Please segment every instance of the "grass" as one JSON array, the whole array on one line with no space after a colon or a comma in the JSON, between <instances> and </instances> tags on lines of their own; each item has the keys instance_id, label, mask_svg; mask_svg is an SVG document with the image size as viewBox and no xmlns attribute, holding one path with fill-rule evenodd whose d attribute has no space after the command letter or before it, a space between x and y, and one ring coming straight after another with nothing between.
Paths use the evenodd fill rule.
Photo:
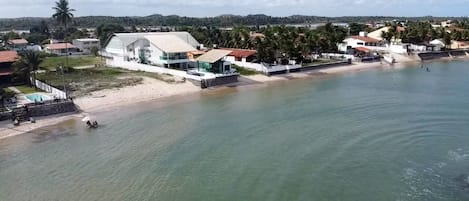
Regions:
<instances>
[{"instance_id":1,"label":"grass","mask_svg":"<svg viewBox=\"0 0 469 201\"><path fill-rule=\"evenodd\" d=\"M131 86L136 85L142 83L143 78L139 77L129 77L129 72L124 70L112 68L95 68L75 70L65 74L64 79L61 73L49 71L45 73L38 74L37 76L39 80L44 80L51 85L57 87L55 88L63 89L63 84L65 79L65 86L68 92L72 94L72 96L81 96L88 95L92 92L101 90L105 89L116 88L121 88L127 86Z\"/></svg>"},{"instance_id":2,"label":"grass","mask_svg":"<svg viewBox=\"0 0 469 201\"><path fill-rule=\"evenodd\" d=\"M236 69L236 71L242 75L252 75L259 74L256 71L241 67L233 64L232 67Z\"/></svg>"},{"instance_id":3,"label":"grass","mask_svg":"<svg viewBox=\"0 0 469 201\"><path fill-rule=\"evenodd\" d=\"M33 87L30 87L26 85L18 85L20 86L15 86L15 88L16 88L24 94L27 94L39 92L43 92L42 90L38 89L37 90Z\"/></svg>"},{"instance_id":4,"label":"grass","mask_svg":"<svg viewBox=\"0 0 469 201\"><path fill-rule=\"evenodd\" d=\"M82 56L78 57L68 57L68 66L71 67L86 66L98 64L101 64L101 61L100 57L94 56ZM55 71L57 67L63 64L66 64L66 57L46 57L43 61L40 66L40 68L52 71Z\"/></svg>"}]
</instances>

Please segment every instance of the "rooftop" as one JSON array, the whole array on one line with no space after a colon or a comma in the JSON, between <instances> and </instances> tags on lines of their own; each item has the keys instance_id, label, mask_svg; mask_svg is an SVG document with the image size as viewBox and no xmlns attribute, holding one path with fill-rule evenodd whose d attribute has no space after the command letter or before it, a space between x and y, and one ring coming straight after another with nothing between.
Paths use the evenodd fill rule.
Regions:
<instances>
[{"instance_id":1,"label":"rooftop","mask_svg":"<svg viewBox=\"0 0 469 201\"><path fill-rule=\"evenodd\" d=\"M232 52L228 55L231 56L232 56L240 58L245 58L256 54L257 52L256 50L244 49L238 49L226 48L222 48L225 50L229 50Z\"/></svg>"},{"instance_id":2,"label":"rooftop","mask_svg":"<svg viewBox=\"0 0 469 201\"><path fill-rule=\"evenodd\" d=\"M99 39L93 38L83 38L79 39L75 39L75 40L83 42L90 42L99 41Z\"/></svg>"},{"instance_id":3,"label":"rooftop","mask_svg":"<svg viewBox=\"0 0 469 201\"><path fill-rule=\"evenodd\" d=\"M77 48L77 47L69 43L57 43L55 44L50 44L45 47L48 49L53 50L70 49Z\"/></svg>"},{"instance_id":4,"label":"rooftop","mask_svg":"<svg viewBox=\"0 0 469 201\"><path fill-rule=\"evenodd\" d=\"M376 43L380 42L380 40L365 36L351 36L351 38L358 40L365 41L363 42L370 43Z\"/></svg>"},{"instance_id":5,"label":"rooftop","mask_svg":"<svg viewBox=\"0 0 469 201\"><path fill-rule=\"evenodd\" d=\"M137 33L117 33L113 35L118 38L122 42L124 46L126 46L132 43L141 38L143 38L147 36L162 35L171 35L175 36L179 38L190 45L195 48L196 47L200 45L200 44L192 35L187 32L141 32Z\"/></svg>"},{"instance_id":6,"label":"rooftop","mask_svg":"<svg viewBox=\"0 0 469 201\"><path fill-rule=\"evenodd\" d=\"M230 54L233 51L229 50L213 49L206 53L196 59L198 61L210 63L214 63L219 60Z\"/></svg>"},{"instance_id":7,"label":"rooftop","mask_svg":"<svg viewBox=\"0 0 469 201\"><path fill-rule=\"evenodd\" d=\"M2 63L15 62L19 57L16 51L0 51L0 63Z\"/></svg>"},{"instance_id":8,"label":"rooftop","mask_svg":"<svg viewBox=\"0 0 469 201\"><path fill-rule=\"evenodd\" d=\"M14 40L9 40L8 43L16 45L23 44L28 44L28 41L25 39L12 39Z\"/></svg>"},{"instance_id":9,"label":"rooftop","mask_svg":"<svg viewBox=\"0 0 469 201\"><path fill-rule=\"evenodd\" d=\"M154 45L158 48L167 53L174 53L191 52L196 50L195 48L178 37L173 35L150 35L144 37L147 39Z\"/></svg>"}]
</instances>

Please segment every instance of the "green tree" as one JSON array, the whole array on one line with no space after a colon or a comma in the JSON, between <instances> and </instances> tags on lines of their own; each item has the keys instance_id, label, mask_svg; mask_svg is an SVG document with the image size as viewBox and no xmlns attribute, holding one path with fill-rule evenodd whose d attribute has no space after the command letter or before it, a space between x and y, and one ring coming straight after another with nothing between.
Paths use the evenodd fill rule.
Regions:
<instances>
[{"instance_id":1,"label":"green tree","mask_svg":"<svg viewBox=\"0 0 469 201\"><path fill-rule=\"evenodd\" d=\"M68 0L60 0L54 3L56 3L56 6L52 8L53 10L54 8L55 12L52 16L59 24L64 26L66 31L67 28L67 25L71 22L74 16L72 12L77 11L74 9L69 8L69 4Z\"/></svg>"},{"instance_id":2,"label":"green tree","mask_svg":"<svg viewBox=\"0 0 469 201\"><path fill-rule=\"evenodd\" d=\"M16 78L20 80L26 81L31 87L33 84L30 78L32 74L34 80L35 78L36 80L36 72L38 69L43 60L39 52L31 51L32 50L27 50L22 53L21 56L20 60L19 60L13 64L14 68L14 73L17 77Z\"/></svg>"},{"instance_id":3,"label":"green tree","mask_svg":"<svg viewBox=\"0 0 469 201\"><path fill-rule=\"evenodd\" d=\"M102 24L98 26L96 30L96 33L99 39L102 47L112 34L121 32L125 32L125 28L120 25L116 24Z\"/></svg>"}]
</instances>

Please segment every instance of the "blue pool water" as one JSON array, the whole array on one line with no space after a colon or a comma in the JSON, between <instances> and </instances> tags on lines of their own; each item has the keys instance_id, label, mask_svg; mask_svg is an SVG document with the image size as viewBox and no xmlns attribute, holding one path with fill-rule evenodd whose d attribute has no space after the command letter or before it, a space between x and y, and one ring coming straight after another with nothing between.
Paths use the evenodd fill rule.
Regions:
<instances>
[{"instance_id":1,"label":"blue pool water","mask_svg":"<svg viewBox=\"0 0 469 201\"><path fill-rule=\"evenodd\" d=\"M35 94L32 94L26 95L26 98L31 101L33 102L37 102L44 101L49 99L48 97L41 94L33 93Z\"/></svg>"}]
</instances>

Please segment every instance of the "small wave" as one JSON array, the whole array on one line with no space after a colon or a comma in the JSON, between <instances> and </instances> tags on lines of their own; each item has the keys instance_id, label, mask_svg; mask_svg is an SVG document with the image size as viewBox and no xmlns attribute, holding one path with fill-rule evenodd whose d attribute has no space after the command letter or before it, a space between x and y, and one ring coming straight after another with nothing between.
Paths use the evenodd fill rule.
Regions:
<instances>
[{"instance_id":1,"label":"small wave","mask_svg":"<svg viewBox=\"0 0 469 201\"><path fill-rule=\"evenodd\" d=\"M465 152L461 149L457 149L456 151L451 151L453 150L448 151L448 158L453 161L461 161L469 158L469 153Z\"/></svg>"}]
</instances>

